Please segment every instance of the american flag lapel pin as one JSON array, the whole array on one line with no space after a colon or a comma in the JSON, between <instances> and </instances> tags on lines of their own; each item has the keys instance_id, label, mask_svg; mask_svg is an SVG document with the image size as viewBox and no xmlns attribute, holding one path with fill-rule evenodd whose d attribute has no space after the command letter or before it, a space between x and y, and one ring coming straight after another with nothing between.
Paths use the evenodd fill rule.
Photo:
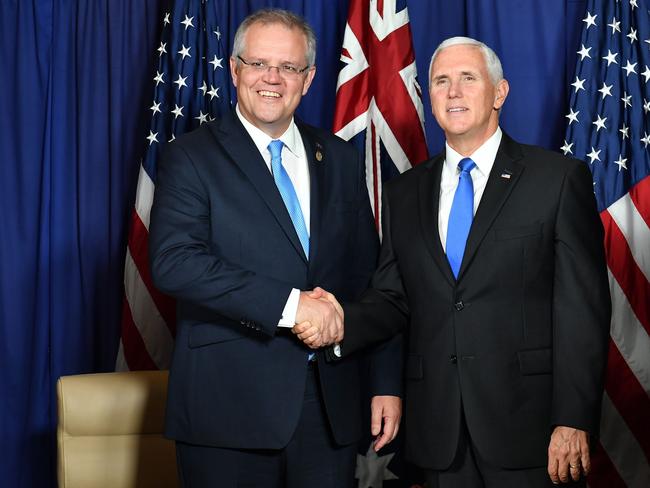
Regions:
<instances>
[{"instance_id":1,"label":"american flag lapel pin","mask_svg":"<svg viewBox=\"0 0 650 488\"><path fill-rule=\"evenodd\" d=\"M505 170L500 176L501 178L509 180L511 178L512 174L510 170Z\"/></svg>"}]
</instances>

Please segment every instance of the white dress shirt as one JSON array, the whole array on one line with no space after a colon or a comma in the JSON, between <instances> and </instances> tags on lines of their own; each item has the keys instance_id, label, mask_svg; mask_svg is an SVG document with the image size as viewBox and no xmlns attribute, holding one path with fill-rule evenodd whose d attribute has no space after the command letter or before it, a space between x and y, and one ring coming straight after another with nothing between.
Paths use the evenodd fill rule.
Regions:
<instances>
[{"instance_id":1,"label":"white dress shirt","mask_svg":"<svg viewBox=\"0 0 650 488\"><path fill-rule=\"evenodd\" d=\"M446 253L446 242L449 217L456 189L458 185L460 172L457 164L465 157L458 153L446 143L446 157L443 165L441 177L438 222L439 232L442 246ZM475 162L476 166L470 173L472 180L474 193L473 208L473 215L475 215L487 183L502 137L502 130L498 126L496 132L469 157Z\"/></svg>"},{"instance_id":2,"label":"white dress shirt","mask_svg":"<svg viewBox=\"0 0 650 488\"><path fill-rule=\"evenodd\" d=\"M310 179L308 163L304 144L299 131L292 117L289 127L278 139L284 143L282 150L282 163L295 189L299 202L308 234L310 233ZM236 109L237 115L265 161L267 168L271 173L271 156L268 146L271 141L275 140L244 118L237 104ZM293 288L285 305L282 316L278 324L279 327L287 327L292 328L295 324L295 319L301 290Z\"/></svg>"}]
</instances>

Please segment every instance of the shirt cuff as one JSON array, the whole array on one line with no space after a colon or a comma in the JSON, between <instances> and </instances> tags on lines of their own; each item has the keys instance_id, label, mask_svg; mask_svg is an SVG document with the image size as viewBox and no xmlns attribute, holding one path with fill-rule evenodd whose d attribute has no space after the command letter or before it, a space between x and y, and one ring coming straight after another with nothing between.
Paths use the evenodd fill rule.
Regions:
<instances>
[{"instance_id":1,"label":"shirt cuff","mask_svg":"<svg viewBox=\"0 0 650 488\"><path fill-rule=\"evenodd\" d=\"M293 288L288 298L283 311L281 319L278 323L278 327L292 328L294 327L300 295L300 290Z\"/></svg>"}]
</instances>

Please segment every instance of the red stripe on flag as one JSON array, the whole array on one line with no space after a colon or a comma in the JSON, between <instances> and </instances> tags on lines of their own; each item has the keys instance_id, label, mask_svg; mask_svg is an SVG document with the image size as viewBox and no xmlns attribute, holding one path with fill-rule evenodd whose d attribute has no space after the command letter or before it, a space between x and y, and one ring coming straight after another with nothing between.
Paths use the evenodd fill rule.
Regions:
<instances>
[{"instance_id":1,"label":"red stripe on flag","mask_svg":"<svg viewBox=\"0 0 650 488\"><path fill-rule=\"evenodd\" d=\"M648 227L650 227L650 176L643 179L632 188L629 193L632 201Z\"/></svg>"},{"instance_id":2,"label":"red stripe on flag","mask_svg":"<svg viewBox=\"0 0 650 488\"><path fill-rule=\"evenodd\" d=\"M598 442L591 458L592 464L592 468L590 474L587 478L587 482L590 488L626 488L626 484L620 476L612 462L600 443Z\"/></svg>"},{"instance_id":3,"label":"red stripe on flag","mask_svg":"<svg viewBox=\"0 0 650 488\"><path fill-rule=\"evenodd\" d=\"M131 227L131 231L129 235L129 250L138 270L138 272L158 310L166 323L173 337L175 337L176 328L175 311L175 303L173 299L161 293L154 287L149 267L148 244L148 234L147 230L136 211L134 210L132 216Z\"/></svg>"},{"instance_id":4,"label":"red stripe on flag","mask_svg":"<svg viewBox=\"0 0 650 488\"><path fill-rule=\"evenodd\" d=\"M121 334L124 357L129 370L158 370L158 367L151 358L148 353L144 342L133 320L129 305L126 297L124 297L122 311L122 327Z\"/></svg>"},{"instance_id":5,"label":"red stripe on flag","mask_svg":"<svg viewBox=\"0 0 650 488\"><path fill-rule=\"evenodd\" d=\"M333 123L333 131L337 132L347 125L348 123L367 111L368 109L370 98L368 87L368 80L369 72L366 70L349 80L339 87L336 97L336 103L337 107L345 107L345 110L336 108Z\"/></svg>"},{"instance_id":6,"label":"red stripe on flag","mask_svg":"<svg viewBox=\"0 0 650 488\"><path fill-rule=\"evenodd\" d=\"M607 263L610 270L623 291L635 314L646 331L650 334L650 300L650 284L639 268L629 248L626 240L620 229L611 216L607 211L602 211L601 216L605 231L605 246L607 254Z\"/></svg>"},{"instance_id":7,"label":"red stripe on flag","mask_svg":"<svg viewBox=\"0 0 650 488\"><path fill-rule=\"evenodd\" d=\"M645 453L647 458L650 453L650 430L648 426L648 415L650 411L650 399L640 383L628 365L613 341L610 341L608 360L605 383L606 391L622 418L623 418Z\"/></svg>"}]
</instances>

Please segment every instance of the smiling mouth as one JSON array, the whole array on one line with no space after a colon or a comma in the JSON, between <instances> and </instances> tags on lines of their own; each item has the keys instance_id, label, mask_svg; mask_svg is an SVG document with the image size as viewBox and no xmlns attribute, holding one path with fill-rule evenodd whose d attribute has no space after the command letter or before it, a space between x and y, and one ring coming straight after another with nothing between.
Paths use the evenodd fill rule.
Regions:
<instances>
[{"instance_id":1,"label":"smiling mouth","mask_svg":"<svg viewBox=\"0 0 650 488\"><path fill-rule=\"evenodd\" d=\"M258 93L260 95L263 97L268 98L281 98L281 96L279 93L270 91L263 90L259 90Z\"/></svg>"},{"instance_id":2,"label":"smiling mouth","mask_svg":"<svg viewBox=\"0 0 650 488\"><path fill-rule=\"evenodd\" d=\"M447 112L452 113L458 113L467 111L467 109L463 107L455 107L447 109Z\"/></svg>"}]
</instances>

